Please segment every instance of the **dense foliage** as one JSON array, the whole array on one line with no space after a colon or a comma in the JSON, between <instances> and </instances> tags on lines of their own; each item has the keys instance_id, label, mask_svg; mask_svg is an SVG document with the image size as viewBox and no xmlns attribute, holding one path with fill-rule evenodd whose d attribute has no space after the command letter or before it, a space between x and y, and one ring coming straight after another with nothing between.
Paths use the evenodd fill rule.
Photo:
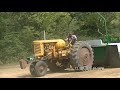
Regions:
<instances>
[{"instance_id":1,"label":"dense foliage","mask_svg":"<svg viewBox=\"0 0 120 90\"><path fill-rule=\"evenodd\" d=\"M105 23L103 19L99 16L97 12L0 12L0 64L10 63L13 62L17 62L19 59L24 58L25 58L33 53L32 42L34 40L39 39L43 39L43 32L45 29L47 37L45 38L50 39L55 39L60 38L65 39L68 33L71 32L75 32L75 33L78 37L79 40L98 39L104 37L105 33ZM120 35L120 13L118 12L99 12L106 18L107 22L107 29L110 36L115 37L119 37Z\"/></svg>"}]
</instances>

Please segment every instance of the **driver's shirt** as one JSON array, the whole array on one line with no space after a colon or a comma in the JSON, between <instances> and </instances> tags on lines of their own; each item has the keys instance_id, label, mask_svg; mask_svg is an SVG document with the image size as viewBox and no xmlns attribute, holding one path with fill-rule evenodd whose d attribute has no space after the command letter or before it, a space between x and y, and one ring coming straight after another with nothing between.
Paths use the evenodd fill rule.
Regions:
<instances>
[{"instance_id":1,"label":"driver's shirt","mask_svg":"<svg viewBox=\"0 0 120 90\"><path fill-rule=\"evenodd\" d=\"M77 39L76 35L72 35L72 39L78 40Z\"/></svg>"}]
</instances>

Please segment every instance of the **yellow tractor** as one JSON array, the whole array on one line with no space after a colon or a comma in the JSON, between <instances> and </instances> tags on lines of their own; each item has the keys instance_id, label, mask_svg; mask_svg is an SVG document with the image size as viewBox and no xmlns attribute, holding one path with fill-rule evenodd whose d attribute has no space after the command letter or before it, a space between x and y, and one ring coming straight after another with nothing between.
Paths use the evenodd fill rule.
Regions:
<instances>
[{"instance_id":1,"label":"yellow tractor","mask_svg":"<svg viewBox=\"0 0 120 90\"><path fill-rule=\"evenodd\" d=\"M66 69L70 67L71 65L74 70L79 71L85 69L87 70L92 68L93 62L93 51L91 47L91 46L84 41L76 41L76 42L73 46L71 43L67 43L67 42L61 39L57 39L53 40L37 40L33 41L34 53L34 57L35 57L32 61L31 59L30 70L31 75L37 77L44 76L47 72L48 68L52 71L56 72L57 71L61 71ZM20 60L20 63L21 69L24 69L28 63L28 61L22 60Z\"/></svg>"}]
</instances>

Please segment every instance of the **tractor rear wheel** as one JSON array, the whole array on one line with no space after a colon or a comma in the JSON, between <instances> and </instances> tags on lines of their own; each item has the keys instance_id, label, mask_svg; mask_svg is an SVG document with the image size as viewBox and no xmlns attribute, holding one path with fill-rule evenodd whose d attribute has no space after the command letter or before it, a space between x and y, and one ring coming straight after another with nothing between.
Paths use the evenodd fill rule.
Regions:
<instances>
[{"instance_id":1,"label":"tractor rear wheel","mask_svg":"<svg viewBox=\"0 0 120 90\"><path fill-rule=\"evenodd\" d=\"M47 72L47 65L44 61L40 61L36 63L35 67L36 75L37 77L44 76Z\"/></svg>"},{"instance_id":2,"label":"tractor rear wheel","mask_svg":"<svg viewBox=\"0 0 120 90\"><path fill-rule=\"evenodd\" d=\"M72 49L70 59L71 57L71 61L70 62L72 66L76 71L85 70L90 70L92 68L93 62L94 58L93 60L94 54L93 56L93 51L90 45L85 42L77 42L73 45Z\"/></svg>"}]
</instances>

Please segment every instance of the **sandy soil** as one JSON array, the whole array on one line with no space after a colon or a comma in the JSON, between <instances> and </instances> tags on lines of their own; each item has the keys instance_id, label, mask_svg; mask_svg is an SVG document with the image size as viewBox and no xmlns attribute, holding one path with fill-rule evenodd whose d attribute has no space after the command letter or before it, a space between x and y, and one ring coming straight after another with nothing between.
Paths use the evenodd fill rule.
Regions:
<instances>
[{"instance_id":1,"label":"sandy soil","mask_svg":"<svg viewBox=\"0 0 120 90\"><path fill-rule=\"evenodd\" d=\"M76 72L72 70L67 70L63 72L51 73L49 70L48 72L45 76L41 77L36 77L38 78L120 78L120 68L106 68L102 70L96 69L98 70L93 70L80 72ZM6 66L0 66L0 78L36 78L34 77L32 77L29 71L29 67L28 67L25 69L20 69L20 66L18 65L8 65Z\"/></svg>"}]
</instances>

